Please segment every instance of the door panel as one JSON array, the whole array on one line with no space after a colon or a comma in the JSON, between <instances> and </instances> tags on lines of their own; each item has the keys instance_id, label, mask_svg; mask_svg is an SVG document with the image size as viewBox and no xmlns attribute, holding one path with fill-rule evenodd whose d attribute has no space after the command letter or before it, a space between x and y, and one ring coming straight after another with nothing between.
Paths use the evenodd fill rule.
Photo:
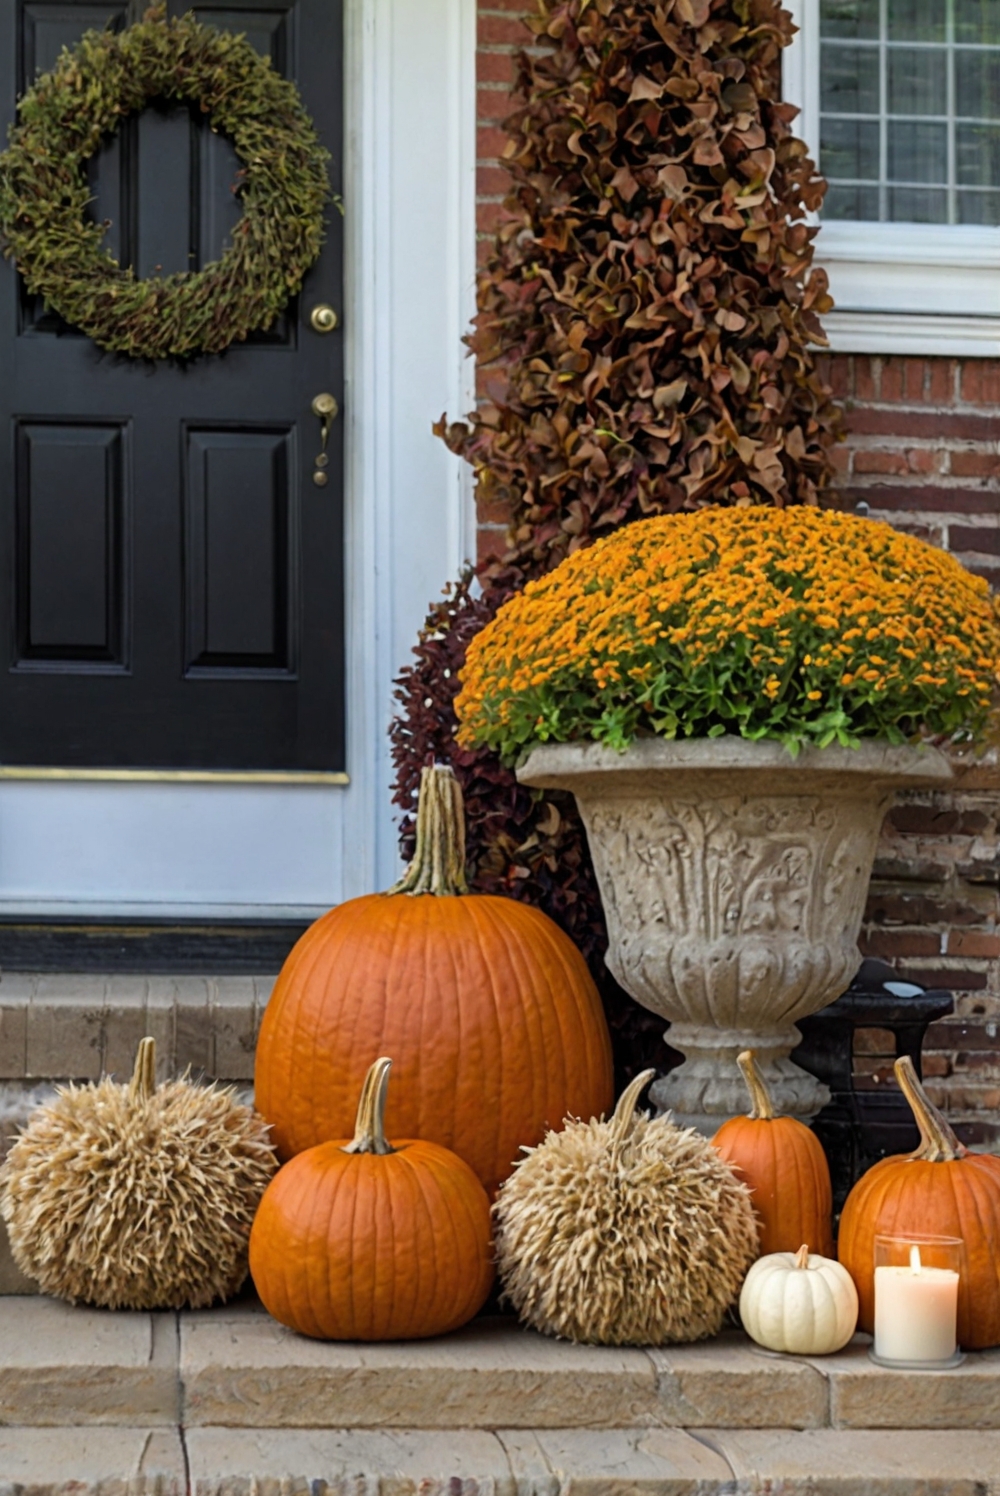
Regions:
<instances>
[{"instance_id":1,"label":"door panel","mask_svg":"<svg viewBox=\"0 0 1000 1496\"><path fill-rule=\"evenodd\" d=\"M43 0L31 0L23 6L19 30L20 37L19 58L21 71L18 83L19 93L29 87L37 72L47 72L54 66L62 49L75 45L84 30L107 28L120 31L127 22L128 5L123 3L47 3Z\"/></svg>"},{"instance_id":2,"label":"door panel","mask_svg":"<svg viewBox=\"0 0 1000 1496\"><path fill-rule=\"evenodd\" d=\"M25 294L11 265L0 268L0 417L9 434L0 477L0 575L8 580L10 605L0 616L0 765L87 769L340 773L344 766L342 464L340 422L331 430L327 487L311 482L321 432L310 401L327 389L343 404L342 334L317 335L307 319L317 301L342 307L341 216L331 208L323 255L274 327L213 357L149 362L106 353ZM153 104L121 127L90 165L94 215L111 222L106 243L143 277L201 265L218 256L239 215L235 150L186 107ZM339 189L341 117L341 5L330 0L242 1L237 7L194 8L200 20L241 31L295 81L334 161L330 174ZM28 81L94 24L120 26L139 18L144 7L0 0L3 35L17 34L18 46L0 57L5 117L13 117L16 58Z\"/></svg>"},{"instance_id":3,"label":"door panel","mask_svg":"<svg viewBox=\"0 0 1000 1496\"><path fill-rule=\"evenodd\" d=\"M126 614L124 552L126 458L124 429L120 423L88 426L25 422L18 427L15 511L16 543L15 607L17 617L15 667L51 670L125 666L123 622Z\"/></svg>"},{"instance_id":4,"label":"door panel","mask_svg":"<svg viewBox=\"0 0 1000 1496\"><path fill-rule=\"evenodd\" d=\"M124 221L131 215L136 223L135 243L126 259L140 279L165 276L191 269L196 258L199 236L199 198L196 166L197 156L192 137L196 132L191 113L185 105L152 105L137 118L137 156L125 190L132 201L123 203L119 211ZM98 185L95 195L94 216L99 219L112 217ZM222 193L227 189L222 183L217 184Z\"/></svg>"},{"instance_id":5,"label":"door panel","mask_svg":"<svg viewBox=\"0 0 1000 1496\"><path fill-rule=\"evenodd\" d=\"M188 431L188 476L184 569L188 618L187 671L294 672L292 633L301 608L291 572L296 548L289 483L294 464L292 433L192 429Z\"/></svg>"},{"instance_id":6,"label":"door panel","mask_svg":"<svg viewBox=\"0 0 1000 1496\"><path fill-rule=\"evenodd\" d=\"M258 52L270 56L274 69L283 75L288 75L289 60L295 53L296 12L294 8L275 5L269 0L260 6L236 5L232 7L196 7L198 18L206 24L243 33Z\"/></svg>"}]
</instances>

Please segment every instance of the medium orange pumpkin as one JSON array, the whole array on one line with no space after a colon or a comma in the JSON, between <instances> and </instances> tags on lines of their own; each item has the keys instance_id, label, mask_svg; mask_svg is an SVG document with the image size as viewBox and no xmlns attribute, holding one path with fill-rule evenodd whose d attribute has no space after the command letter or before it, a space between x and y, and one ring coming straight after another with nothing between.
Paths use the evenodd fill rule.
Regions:
<instances>
[{"instance_id":1,"label":"medium orange pumpkin","mask_svg":"<svg viewBox=\"0 0 1000 1496\"><path fill-rule=\"evenodd\" d=\"M737 1061L751 1097L750 1114L725 1121L713 1138L714 1145L751 1189L753 1203L760 1225L760 1253L796 1252L805 1241L816 1256L833 1257L831 1178L825 1153L816 1135L794 1117L775 1116L773 1104L752 1050L741 1052Z\"/></svg>"},{"instance_id":2,"label":"medium orange pumpkin","mask_svg":"<svg viewBox=\"0 0 1000 1496\"><path fill-rule=\"evenodd\" d=\"M949 1124L928 1099L909 1056L903 1056L894 1063L895 1076L912 1110L921 1135L921 1144L913 1154L891 1156L874 1165L855 1185L847 1199L840 1221L838 1256L854 1280L859 1296L859 1328L872 1332L874 1324L874 1247L876 1235L950 1236L963 1239L966 1255L959 1282L958 1341L965 1350L980 1350L1000 1345L1000 1157L970 1154L958 1141Z\"/></svg>"},{"instance_id":3,"label":"medium orange pumpkin","mask_svg":"<svg viewBox=\"0 0 1000 1496\"><path fill-rule=\"evenodd\" d=\"M447 1333L470 1320L484 1302L493 1280L489 1197L472 1171L456 1154L426 1141L387 1142L384 1129L385 1095L391 1061L382 1057L371 1067L363 1086L353 1141L329 1142L299 1154L279 1171L265 1192L250 1232L250 1265L255 1286L267 1310L282 1323L303 1334L323 1339L371 1341L419 1338Z\"/></svg>"},{"instance_id":4,"label":"medium orange pumpkin","mask_svg":"<svg viewBox=\"0 0 1000 1496\"><path fill-rule=\"evenodd\" d=\"M423 770L414 861L403 880L387 894L359 897L329 912L306 932L285 963L265 1012L257 1049L256 1099L281 1159L349 1133L360 1083L375 1054L392 1053L399 1082L389 1100L389 1136L422 1137L460 1153L492 1195L524 1148L536 1145L568 1115L589 1117L609 1110L614 1098L610 1040L599 996L583 958L565 934L541 911L511 899L468 894L464 871L464 828L460 787L449 769Z\"/></svg>"}]
</instances>

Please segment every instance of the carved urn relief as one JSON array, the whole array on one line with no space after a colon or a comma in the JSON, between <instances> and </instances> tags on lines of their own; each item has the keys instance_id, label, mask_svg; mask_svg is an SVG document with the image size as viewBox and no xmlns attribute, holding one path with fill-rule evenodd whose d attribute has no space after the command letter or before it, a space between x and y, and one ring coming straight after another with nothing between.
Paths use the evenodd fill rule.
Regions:
<instances>
[{"instance_id":1,"label":"carved urn relief","mask_svg":"<svg viewBox=\"0 0 1000 1496\"><path fill-rule=\"evenodd\" d=\"M937 750L865 742L858 748L803 749L794 760L779 743L722 738L686 741L638 740L624 754L597 744L542 745L533 749L517 775L524 784L573 791L585 824L609 928L608 967L635 1000L670 1021L669 1043L686 1056L683 1064L653 1086L652 1099L680 1122L713 1134L723 1119L745 1110L745 1092L734 1060L741 1049L754 1047L779 1110L808 1120L827 1102L827 1089L788 1058L800 1039L795 1021L831 1003L847 988L861 960L857 941L881 824L897 789L942 785L952 776L948 762Z\"/></svg>"}]
</instances>

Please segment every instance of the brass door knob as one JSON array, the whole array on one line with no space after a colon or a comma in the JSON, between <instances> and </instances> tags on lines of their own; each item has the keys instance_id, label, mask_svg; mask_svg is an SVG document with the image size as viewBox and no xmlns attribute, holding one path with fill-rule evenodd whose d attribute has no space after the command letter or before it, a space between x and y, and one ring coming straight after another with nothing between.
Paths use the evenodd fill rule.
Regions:
<instances>
[{"instance_id":1,"label":"brass door knob","mask_svg":"<svg viewBox=\"0 0 1000 1496\"><path fill-rule=\"evenodd\" d=\"M316 332L325 334L334 331L339 324L339 318L333 307L327 304L318 304L312 310L310 316L310 324Z\"/></svg>"},{"instance_id":2,"label":"brass door knob","mask_svg":"<svg viewBox=\"0 0 1000 1496\"><path fill-rule=\"evenodd\" d=\"M337 400L333 395L327 392L316 394L311 405L313 413L323 421L324 425L328 426L329 421L337 416L339 408Z\"/></svg>"}]
</instances>

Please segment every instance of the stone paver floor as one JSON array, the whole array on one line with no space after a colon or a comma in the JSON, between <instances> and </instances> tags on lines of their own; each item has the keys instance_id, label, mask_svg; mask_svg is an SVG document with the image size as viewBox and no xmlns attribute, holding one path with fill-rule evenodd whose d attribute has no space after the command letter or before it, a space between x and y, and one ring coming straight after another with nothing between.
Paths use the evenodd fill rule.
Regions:
<instances>
[{"instance_id":1,"label":"stone paver floor","mask_svg":"<svg viewBox=\"0 0 1000 1496\"><path fill-rule=\"evenodd\" d=\"M546 1340L505 1319L481 1320L440 1341L368 1346L312 1342L286 1331L250 1301L201 1314L112 1314L66 1306L41 1297L0 1299L0 1496L365 1496L754 1496L1000 1496L1000 1351L971 1357L953 1373L905 1375L874 1367L860 1341L831 1358L778 1358L761 1353L736 1331L704 1344L661 1351L580 1347Z\"/></svg>"}]
</instances>

